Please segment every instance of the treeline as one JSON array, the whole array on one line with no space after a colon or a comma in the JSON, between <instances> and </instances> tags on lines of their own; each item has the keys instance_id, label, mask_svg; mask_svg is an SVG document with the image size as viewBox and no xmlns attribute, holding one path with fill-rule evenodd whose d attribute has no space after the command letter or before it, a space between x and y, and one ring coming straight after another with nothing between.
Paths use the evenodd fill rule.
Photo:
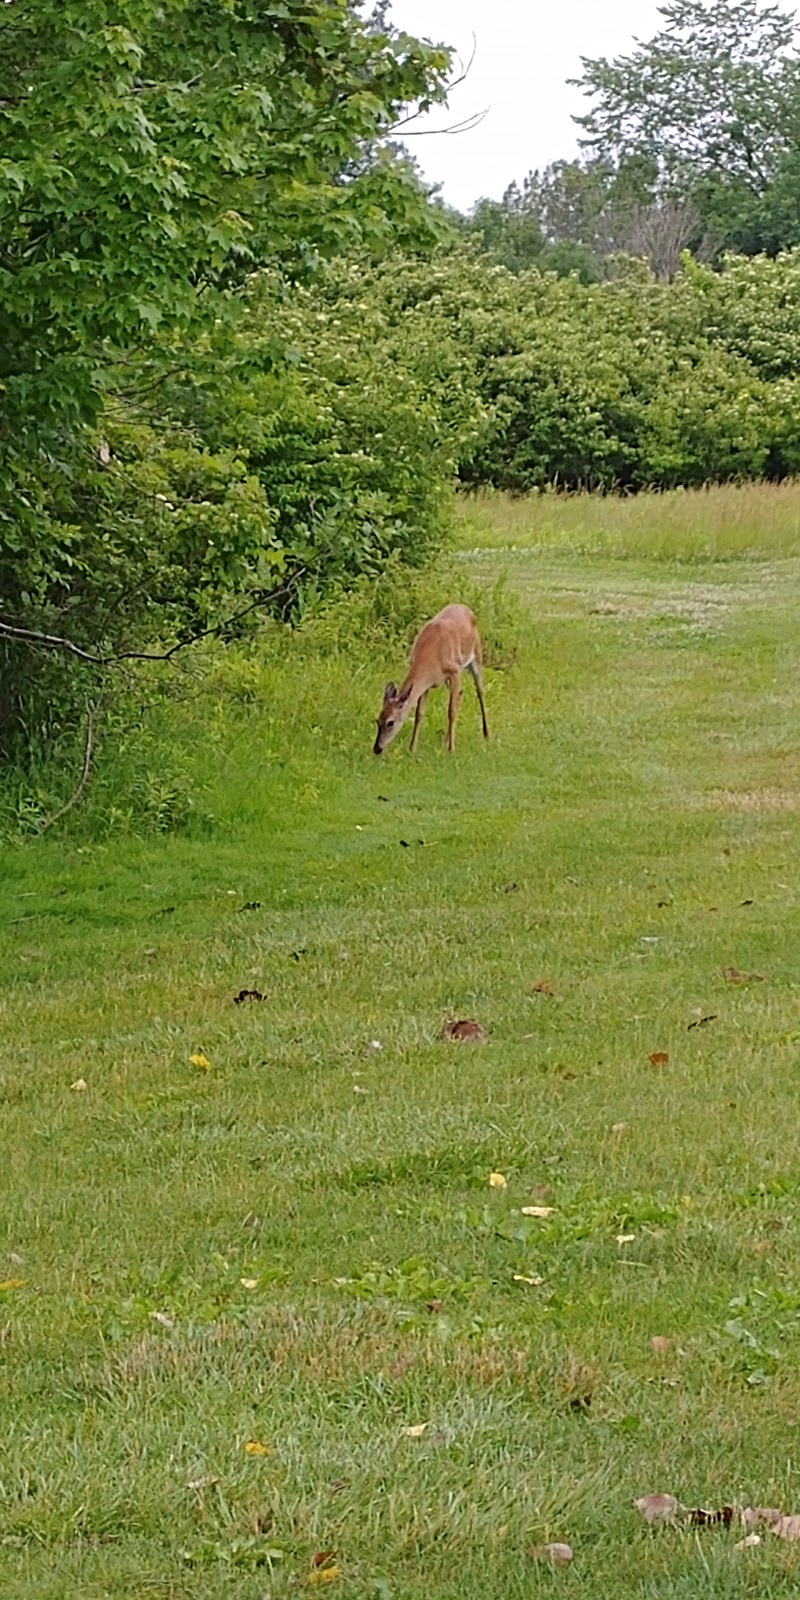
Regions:
<instances>
[{"instance_id":1,"label":"treeline","mask_svg":"<svg viewBox=\"0 0 800 1600\"><path fill-rule=\"evenodd\" d=\"M576 272L586 282L599 281L612 273L619 252L647 260L658 279L672 278L686 249L705 262L719 264L727 253L774 255L800 245L800 68L794 15L763 0L669 0L661 9L664 24L654 37L614 60L582 58L583 74L576 82L589 106L580 118L580 159L559 161L510 185L501 201L483 199L457 225L500 262L516 272L534 265L561 273Z\"/></svg>"}]
</instances>

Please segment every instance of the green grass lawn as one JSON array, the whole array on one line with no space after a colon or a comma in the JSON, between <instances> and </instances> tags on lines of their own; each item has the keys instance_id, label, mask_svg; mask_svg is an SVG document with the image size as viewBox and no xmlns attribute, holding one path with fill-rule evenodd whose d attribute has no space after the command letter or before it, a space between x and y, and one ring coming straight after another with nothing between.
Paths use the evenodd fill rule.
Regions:
<instances>
[{"instance_id":1,"label":"green grass lawn","mask_svg":"<svg viewBox=\"0 0 800 1600\"><path fill-rule=\"evenodd\" d=\"M641 499L632 506L592 500L464 503L458 512L464 594L506 572L511 617L487 594L489 747L484 747L472 684L465 685L456 757L444 754L445 694L432 702L413 762L401 738L379 762L370 752L383 681L402 672L404 644L378 654L308 639L269 657L235 703L209 685L190 709L190 755L215 823L205 835L81 843L80 830L0 853L0 1087L4 1161L0 1251L0 1596L24 1600L264 1600L324 1592L350 1600L506 1600L537 1594L675 1600L797 1594L800 1547L767 1534L759 1548L736 1552L737 1529L646 1528L631 1501L663 1489L689 1506L749 1503L800 1511L800 629L800 489ZM474 1016L490 1033L484 1045L442 1042L444 1020ZM528 1548L551 1538L573 1545L569 1571L531 1562Z\"/></svg>"}]
</instances>

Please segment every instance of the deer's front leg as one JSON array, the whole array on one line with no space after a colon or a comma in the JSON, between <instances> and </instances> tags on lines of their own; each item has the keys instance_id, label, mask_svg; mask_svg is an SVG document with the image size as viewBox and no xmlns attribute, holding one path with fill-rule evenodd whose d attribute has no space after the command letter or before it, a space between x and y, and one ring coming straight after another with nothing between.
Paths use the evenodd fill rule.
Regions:
<instances>
[{"instance_id":1,"label":"deer's front leg","mask_svg":"<svg viewBox=\"0 0 800 1600\"><path fill-rule=\"evenodd\" d=\"M416 705L414 724L412 732L412 736L409 747L409 753L414 753L416 749L422 717L427 697L427 690L419 698Z\"/></svg>"}]
</instances>

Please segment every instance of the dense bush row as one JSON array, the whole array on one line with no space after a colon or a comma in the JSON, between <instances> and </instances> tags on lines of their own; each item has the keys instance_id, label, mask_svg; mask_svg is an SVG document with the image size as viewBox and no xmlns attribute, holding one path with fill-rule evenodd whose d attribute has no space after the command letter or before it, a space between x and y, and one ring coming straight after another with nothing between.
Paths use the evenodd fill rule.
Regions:
<instances>
[{"instance_id":1,"label":"dense bush row","mask_svg":"<svg viewBox=\"0 0 800 1600\"><path fill-rule=\"evenodd\" d=\"M634 489L795 474L800 463L800 251L773 260L732 258L719 274L688 259L674 283L659 283L641 263L620 260L613 280L596 286L533 271L516 276L483 260L456 253L382 273L378 291L397 317L424 316L432 352L443 337L456 342L462 359L462 384L472 383L485 420L474 449L461 454L460 477L466 486L491 485L520 493L549 484L567 488Z\"/></svg>"}]
</instances>

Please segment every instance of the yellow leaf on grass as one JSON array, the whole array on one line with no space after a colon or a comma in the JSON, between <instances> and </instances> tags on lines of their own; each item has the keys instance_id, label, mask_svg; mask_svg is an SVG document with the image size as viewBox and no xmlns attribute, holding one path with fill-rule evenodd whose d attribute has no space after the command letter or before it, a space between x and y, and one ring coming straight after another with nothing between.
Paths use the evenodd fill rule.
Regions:
<instances>
[{"instance_id":1,"label":"yellow leaf on grass","mask_svg":"<svg viewBox=\"0 0 800 1600\"><path fill-rule=\"evenodd\" d=\"M308 1576L306 1582L311 1585L327 1584L333 1582L339 1578L340 1574L340 1568L335 1565L312 1571Z\"/></svg>"},{"instance_id":2,"label":"yellow leaf on grass","mask_svg":"<svg viewBox=\"0 0 800 1600\"><path fill-rule=\"evenodd\" d=\"M555 1208L551 1206L526 1206L521 1208L521 1213L523 1216L542 1219L547 1219L555 1213Z\"/></svg>"},{"instance_id":3,"label":"yellow leaf on grass","mask_svg":"<svg viewBox=\"0 0 800 1600\"><path fill-rule=\"evenodd\" d=\"M202 1070L210 1070L211 1064L204 1053L198 1051L192 1054L189 1059L193 1065Z\"/></svg>"},{"instance_id":4,"label":"yellow leaf on grass","mask_svg":"<svg viewBox=\"0 0 800 1600\"><path fill-rule=\"evenodd\" d=\"M419 1438L423 1436L428 1427L428 1423L424 1422L419 1424L408 1426L405 1430L406 1436L413 1438Z\"/></svg>"},{"instance_id":5,"label":"yellow leaf on grass","mask_svg":"<svg viewBox=\"0 0 800 1600\"><path fill-rule=\"evenodd\" d=\"M531 1276L520 1274L513 1274L513 1281L536 1287L541 1286L544 1281L542 1277L537 1275Z\"/></svg>"},{"instance_id":6,"label":"yellow leaf on grass","mask_svg":"<svg viewBox=\"0 0 800 1600\"><path fill-rule=\"evenodd\" d=\"M489 1176L489 1185L494 1188L503 1190L507 1187L507 1180L504 1175L498 1172L492 1172Z\"/></svg>"},{"instance_id":7,"label":"yellow leaf on grass","mask_svg":"<svg viewBox=\"0 0 800 1600\"><path fill-rule=\"evenodd\" d=\"M265 1456L270 1454L271 1450L269 1446L258 1440L251 1440L245 1443L244 1448L246 1453L252 1456Z\"/></svg>"},{"instance_id":8,"label":"yellow leaf on grass","mask_svg":"<svg viewBox=\"0 0 800 1600\"><path fill-rule=\"evenodd\" d=\"M18 1289L24 1286L25 1280L21 1278L8 1278L0 1282L0 1291L9 1291Z\"/></svg>"},{"instance_id":9,"label":"yellow leaf on grass","mask_svg":"<svg viewBox=\"0 0 800 1600\"><path fill-rule=\"evenodd\" d=\"M79 1078L70 1085L70 1089L75 1092L81 1093L87 1091L87 1085L86 1080L82 1078Z\"/></svg>"},{"instance_id":10,"label":"yellow leaf on grass","mask_svg":"<svg viewBox=\"0 0 800 1600\"><path fill-rule=\"evenodd\" d=\"M258 1279L254 1278L243 1278L240 1279L240 1284L245 1288L249 1290L255 1289L258 1285Z\"/></svg>"}]
</instances>

